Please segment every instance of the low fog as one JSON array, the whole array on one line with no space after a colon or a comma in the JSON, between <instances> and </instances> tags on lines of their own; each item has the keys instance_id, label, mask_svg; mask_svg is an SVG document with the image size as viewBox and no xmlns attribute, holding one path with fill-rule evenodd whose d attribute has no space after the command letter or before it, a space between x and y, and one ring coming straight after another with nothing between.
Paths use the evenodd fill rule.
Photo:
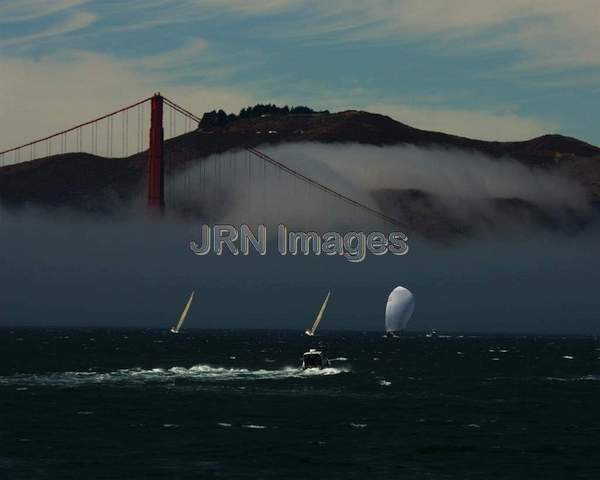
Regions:
<instances>
[{"instance_id":1,"label":"low fog","mask_svg":"<svg viewBox=\"0 0 600 480\"><path fill-rule=\"evenodd\" d=\"M481 234L519 227L548 227L571 230L573 224L592 215L586 191L574 181L547 170L529 168L509 158L493 159L482 154L455 150L427 149L410 146L381 147L353 144L330 144L301 143L261 147L261 151L291 168L345 195L396 218L408 232L434 241L445 240L456 231ZM375 220L372 215L362 213L301 180L295 178L245 151L239 151L209 157L178 173L168 180L167 192L168 200L188 211L207 205L212 206L196 212L202 216L212 212L214 221L275 224L284 221L298 228L321 230L337 225L371 225Z\"/></svg>"},{"instance_id":2,"label":"low fog","mask_svg":"<svg viewBox=\"0 0 600 480\"><path fill-rule=\"evenodd\" d=\"M409 237L410 250L406 256L368 256L363 263L351 263L341 257L313 256L279 256L271 243L266 256L196 256L189 250L189 241L199 239L201 223L169 220L129 219L96 221L68 212L21 211L18 215L1 210L0 326L44 325L169 327L177 318L191 290L196 290L196 299L187 323L187 328L275 328L303 330L312 322L326 291L333 291L323 329L382 330L386 297L396 285L403 285L415 292L417 307L409 329L435 328L442 332L598 333L597 317L600 304L596 291L600 261L600 232L588 232L575 238L558 233L537 233L521 238L472 239L458 246L448 247Z\"/></svg>"},{"instance_id":3,"label":"low fog","mask_svg":"<svg viewBox=\"0 0 600 480\"><path fill-rule=\"evenodd\" d=\"M149 215L138 207L141 199L110 216L93 216L72 210L31 207L0 209L0 326L46 325L171 327L192 289L197 295L187 323L188 328L275 328L303 330L311 323L327 290L333 292L323 329L382 330L386 296L398 284L413 290L417 306L409 330L433 328L445 332L598 333L597 317L600 305L596 291L600 261L600 231L592 224L577 233L527 225L518 230L498 230L490 223L486 234L463 235L460 242L448 244L405 226L410 251L405 256L368 256L363 263L351 263L339 256L280 256L271 242L266 256L195 256L189 248L190 241L199 241L202 223L265 223L272 235L280 222L298 230L389 231L394 227L280 171L243 151L198 160L192 167L169 176L166 181L167 207L165 216ZM519 198L543 208L587 211L585 193L577 184L543 171L533 171L509 159L492 160L475 154L408 147L381 148L356 145L295 144L262 148L268 155L369 206L409 217L377 191L421 191L444 200L416 218L430 223L433 212L442 207L468 218L475 206L498 215L489 199Z\"/></svg>"},{"instance_id":4,"label":"low fog","mask_svg":"<svg viewBox=\"0 0 600 480\"><path fill-rule=\"evenodd\" d=\"M295 169L313 176L347 194L356 194L362 192L389 189L417 189L451 199L456 198L474 202L491 198L520 198L545 205L563 205L575 208L585 206L585 193L576 183L544 171L534 171L508 158L496 160L479 153L435 148L427 149L414 146L388 146L382 147L354 144L331 144L303 143L261 148L265 153Z\"/></svg>"}]
</instances>

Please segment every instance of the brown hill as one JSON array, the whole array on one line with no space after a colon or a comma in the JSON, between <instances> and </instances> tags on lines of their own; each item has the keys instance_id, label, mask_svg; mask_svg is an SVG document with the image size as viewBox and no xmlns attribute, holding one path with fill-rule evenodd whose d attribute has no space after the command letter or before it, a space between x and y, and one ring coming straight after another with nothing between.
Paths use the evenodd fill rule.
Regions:
<instances>
[{"instance_id":1,"label":"brown hill","mask_svg":"<svg viewBox=\"0 0 600 480\"><path fill-rule=\"evenodd\" d=\"M577 139L558 135L546 135L522 142L493 142L477 140L414 128L385 116L361 111L346 111L337 113L279 115L240 119L218 128L202 129L169 140L164 144L167 161L167 174L186 165L191 161L212 154L249 146L287 142L352 142L374 145L412 145L429 148L439 147L479 152L496 158L511 157L533 168L551 169L577 180L588 189L595 199L600 199L600 149ZM129 201L145 188L146 154L142 153L125 158L105 158L83 153L69 153L0 168L0 202L5 205L37 204L43 206L66 206L89 211L109 211L121 202Z\"/></svg>"}]
</instances>

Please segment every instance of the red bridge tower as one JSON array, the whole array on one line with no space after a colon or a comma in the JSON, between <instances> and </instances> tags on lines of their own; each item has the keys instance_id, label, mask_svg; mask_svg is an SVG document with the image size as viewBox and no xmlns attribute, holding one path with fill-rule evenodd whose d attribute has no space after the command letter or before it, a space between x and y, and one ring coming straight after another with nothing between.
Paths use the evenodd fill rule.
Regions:
<instances>
[{"instance_id":1,"label":"red bridge tower","mask_svg":"<svg viewBox=\"0 0 600 480\"><path fill-rule=\"evenodd\" d=\"M151 112L149 142L148 177L148 207L159 208L164 207L164 171L163 148L164 131L163 130L163 97L157 92L151 99Z\"/></svg>"}]
</instances>

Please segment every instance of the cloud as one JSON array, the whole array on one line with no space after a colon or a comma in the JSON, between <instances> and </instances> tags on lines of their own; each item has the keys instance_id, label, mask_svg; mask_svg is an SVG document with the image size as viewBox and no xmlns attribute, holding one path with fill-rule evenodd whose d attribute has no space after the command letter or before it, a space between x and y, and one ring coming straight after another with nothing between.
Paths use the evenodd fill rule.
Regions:
<instances>
[{"instance_id":1,"label":"cloud","mask_svg":"<svg viewBox=\"0 0 600 480\"><path fill-rule=\"evenodd\" d=\"M0 23L18 22L29 21L37 19L73 8L83 4L88 0L5 0L0 6Z\"/></svg>"},{"instance_id":2,"label":"cloud","mask_svg":"<svg viewBox=\"0 0 600 480\"><path fill-rule=\"evenodd\" d=\"M172 1L157 0L149 2L134 2L111 5L109 10L99 2L85 1L86 9L103 19L109 19L100 29L108 31L158 27L162 25L206 21L216 17L229 17L233 19L277 17L267 26L261 25L259 30L250 33L256 37L273 36L319 43L372 42L396 43L415 40L450 54L472 54L473 50L515 52L519 56L506 65L531 70L549 70L600 67L600 53L596 39L600 34L596 0L558 0L551 2L544 0L505 0L501 2L490 0L431 0L427 2L416 0L374 0L367 2L333 0L328 2L279 0L185 0L178 3L177 8L172 8ZM37 0L26 0L22 2L10 1L0 7L3 21L19 21L30 20L58 12L78 13L78 9L84 2L80 0L60 0L44 2ZM135 15L136 22L122 21ZM72 19L81 21L83 17Z\"/></svg>"},{"instance_id":3,"label":"cloud","mask_svg":"<svg viewBox=\"0 0 600 480\"><path fill-rule=\"evenodd\" d=\"M600 67L600 51L597 47L597 39L600 32L597 1L593 0L568 1L522 0L489 1L457 0L450 2L439 0L424 2L417 0L374 0L369 2L321 2L316 9L315 18L322 19L294 27L292 22L286 23L286 30L300 36L339 42L356 41L396 41L400 39L417 39L435 42L436 47L460 53L470 52L475 48L488 51L509 50L519 52L523 57L519 64L534 69L551 68Z\"/></svg>"},{"instance_id":4,"label":"cloud","mask_svg":"<svg viewBox=\"0 0 600 480\"><path fill-rule=\"evenodd\" d=\"M278 256L273 245L268 256L195 256L189 251L189 240L199 241L200 221L189 225L166 218L162 222L144 221L144 215L129 219L95 221L88 217L54 214L32 209L19 211L17 215L0 207L0 243L0 274L1 294L0 325L158 326L166 332L193 288L203 299L192 309L187 325L196 328L292 328L301 333L313 317L328 289L337 301L326 320L327 328L374 330L383 328L382 312L390 289L401 283L418 294L419 305L411 328L424 330L428 324L451 331L499 331L597 333L597 273L600 268L598 232L575 239L555 234L533 234L522 240L503 236L448 248L424 243L410 236L411 249L406 256L369 256L364 263L352 263L339 256ZM564 322L565 305L569 306L574 321ZM509 316L501 306L510 297L510 311L519 313ZM559 294L548 295L556 290L559 279L562 283Z\"/></svg>"},{"instance_id":5,"label":"cloud","mask_svg":"<svg viewBox=\"0 0 600 480\"><path fill-rule=\"evenodd\" d=\"M506 107L494 110L445 107L444 104L450 100L455 103L467 97L469 92L453 92L452 96L442 92L438 95L412 96L398 96L395 92L389 96L363 88L340 89L332 90L325 84L299 81L293 83L296 90L288 96L273 99L280 104L302 104L307 102L317 107L337 111L352 109L361 110L387 115L401 122L417 128L447 133L471 138L495 141L514 141L530 139L541 135L560 131L560 123L553 119L542 119L523 115L514 107L510 108ZM283 78L280 83L291 83L291 79Z\"/></svg>"},{"instance_id":6,"label":"cloud","mask_svg":"<svg viewBox=\"0 0 600 480\"><path fill-rule=\"evenodd\" d=\"M225 2L221 0L191 0L189 3L196 6L206 8L216 8L230 12L239 15L275 14L292 9L298 8L299 3L291 0L229 0ZM299 2L302 3L309 3L307 2Z\"/></svg>"},{"instance_id":7,"label":"cloud","mask_svg":"<svg viewBox=\"0 0 600 480\"><path fill-rule=\"evenodd\" d=\"M2 128L0 135L0 150L4 150L76 125L127 105L150 95L157 90L196 114L216 108L224 108L232 112L252 103L255 97L251 91L217 86L207 86L200 83L192 85L175 85L159 73L140 69L133 63L107 56L80 52L70 52L57 57L46 57L37 61L4 57L0 57L0 69L2 76L0 87L0 124Z\"/></svg>"},{"instance_id":8,"label":"cloud","mask_svg":"<svg viewBox=\"0 0 600 480\"><path fill-rule=\"evenodd\" d=\"M575 182L541 170L532 170L517 162L510 159L495 160L483 154L451 149L422 148L413 146L399 146L379 147L356 144L339 144L327 145L311 143L302 143L260 148L268 154L300 172L324 181L330 186L350 196L354 196L359 192L370 192L378 190L414 189L445 197L453 197L476 202L487 199L500 198L518 198L544 205L567 205L573 208L580 208L586 205L586 197L582 188Z\"/></svg>"},{"instance_id":9,"label":"cloud","mask_svg":"<svg viewBox=\"0 0 600 480\"><path fill-rule=\"evenodd\" d=\"M397 100L392 93L377 92L378 97L365 90L340 94L338 88L330 98L323 94L332 84L314 85L302 91L302 79L288 80L285 99L273 95L276 75L269 68L267 54L251 47L236 48L196 37L184 40L178 46L166 45L162 53L129 57L63 50L35 61L0 56L3 77L0 92L4 106L0 118L7 126L0 140L0 148L6 147L43 135L94 117L100 113L149 94L158 89L188 105L188 98L197 105L197 113L214 108L235 111L254 100L311 103L318 107L334 109L358 108L383 113L416 127L489 140L520 140L559 130L557 121L525 117L504 107L475 109L445 107L442 100L434 106L427 102ZM186 0L176 9L170 8L171 3L163 0L114 6L109 11L92 2L85 2L86 13L78 10L84 2L73 0L46 2L28 0L21 8L16 1L0 6L7 19L23 21L62 11L61 20L38 32L0 40L0 46L14 45L30 47L52 38L64 38L77 32L85 38L113 29L116 36L124 21L106 22L106 18L127 18L135 12L133 26L199 21L218 15L244 18L280 15L268 28L273 35L303 38L312 41L331 41L396 42L405 39L436 40L447 52L512 49L525 53L524 60L504 69L504 75L531 78L533 66L543 69L595 64L597 48L582 48L593 41L595 25L588 1L547 3L540 0L509 0L495 3L458 0L450 5L440 0L429 2L375 0L371 2L293 2L285 0L236 0L224 3L213 0ZM536 85L559 85L576 80L574 76L555 78L535 78ZM255 68L266 64L268 74L257 80L243 74L247 68ZM299 8L303 11L302 23L295 14ZM578 76L580 82L589 82L589 76ZM250 35L260 35L263 31L249 31ZM90 48L95 39L85 44Z\"/></svg>"},{"instance_id":10,"label":"cloud","mask_svg":"<svg viewBox=\"0 0 600 480\"><path fill-rule=\"evenodd\" d=\"M428 227L435 226L439 215L452 214L447 218L460 219L468 225L480 227L482 217L491 221L482 228L487 232L506 225L505 211L498 210L494 202L519 200L553 214L564 209L587 213L587 198L584 189L574 181L540 169L531 169L509 158L495 160L483 154L453 149L394 146L379 147L359 144L325 144L304 142L260 147L261 151L296 171L370 208L383 211L396 218L403 218L403 207L418 209L418 201L398 207L386 192L403 193L417 191L432 197L432 208L418 220ZM286 173L245 152L228 152L210 157L168 177L166 190L167 202L172 212L194 213L209 223L250 224L266 223L273 232L281 222L295 229L325 231L337 228L390 228L377 217ZM525 226L530 219L512 211L510 221ZM412 229L414 219L409 216L405 228Z\"/></svg>"},{"instance_id":11,"label":"cloud","mask_svg":"<svg viewBox=\"0 0 600 480\"><path fill-rule=\"evenodd\" d=\"M183 45L178 49L172 50L154 55L147 55L131 62L138 66L143 67L157 69L169 69L179 67L191 61L196 61L200 60L207 55L209 47L207 40L198 38L190 41Z\"/></svg>"},{"instance_id":12,"label":"cloud","mask_svg":"<svg viewBox=\"0 0 600 480\"><path fill-rule=\"evenodd\" d=\"M559 127L557 122L526 118L513 113L499 113L461 109L454 109L416 106L397 104L391 101L387 103L372 103L365 106L367 111L382 113L402 122L418 128L448 133L478 139L500 141L511 141L526 140L541 135L558 131Z\"/></svg>"},{"instance_id":13,"label":"cloud","mask_svg":"<svg viewBox=\"0 0 600 480\"><path fill-rule=\"evenodd\" d=\"M31 42L49 38L74 32L81 30L91 25L96 19L96 15L86 12L78 12L71 15L65 20L59 23L53 25L45 29L32 34L11 37L0 41L0 46L23 45Z\"/></svg>"},{"instance_id":14,"label":"cloud","mask_svg":"<svg viewBox=\"0 0 600 480\"><path fill-rule=\"evenodd\" d=\"M129 60L85 52L64 52L59 55L34 60L6 57L0 57L0 70L4 73L0 89L0 122L3 126L0 142L1 151L76 125L150 95L157 90L197 114L220 108L234 112L257 101L274 101L270 96L260 92L265 88L248 86L242 88L219 86L215 80L231 74L215 64L212 46L203 39L196 39L171 52ZM495 113L427 107L399 104L392 99L386 102L370 102L369 98L350 95L359 104L349 105L341 98L315 97L308 94L302 101L315 102L320 106L338 109L355 107L385 114L417 127L441 131L478 138L501 140L518 140L557 130L557 124L524 118L512 113ZM204 78L185 83L178 82L167 67L171 66L182 75L191 63L202 65Z\"/></svg>"}]
</instances>

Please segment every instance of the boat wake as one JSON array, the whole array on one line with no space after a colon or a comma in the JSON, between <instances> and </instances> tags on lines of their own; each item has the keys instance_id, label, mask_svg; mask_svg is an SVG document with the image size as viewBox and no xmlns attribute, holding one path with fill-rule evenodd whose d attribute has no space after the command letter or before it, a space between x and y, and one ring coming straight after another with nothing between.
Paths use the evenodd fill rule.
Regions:
<instances>
[{"instance_id":1,"label":"boat wake","mask_svg":"<svg viewBox=\"0 0 600 480\"><path fill-rule=\"evenodd\" d=\"M550 381L563 382L567 382L590 381L600 381L600 375L584 375L586 376L570 377L546 377L546 380Z\"/></svg>"},{"instance_id":2,"label":"boat wake","mask_svg":"<svg viewBox=\"0 0 600 480\"><path fill-rule=\"evenodd\" d=\"M10 376L0 377L0 385L35 386L81 386L97 384L123 384L172 383L176 381L207 382L241 381L300 379L336 375L351 371L345 368L331 368L302 370L298 368L289 367L273 370L264 369L224 368L205 365L196 365L189 368L180 367L145 369L138 368L122 369L106 373L92 371L88 372L58 372L43 374L18 374Z\"/></svg>"}]
</instances>

